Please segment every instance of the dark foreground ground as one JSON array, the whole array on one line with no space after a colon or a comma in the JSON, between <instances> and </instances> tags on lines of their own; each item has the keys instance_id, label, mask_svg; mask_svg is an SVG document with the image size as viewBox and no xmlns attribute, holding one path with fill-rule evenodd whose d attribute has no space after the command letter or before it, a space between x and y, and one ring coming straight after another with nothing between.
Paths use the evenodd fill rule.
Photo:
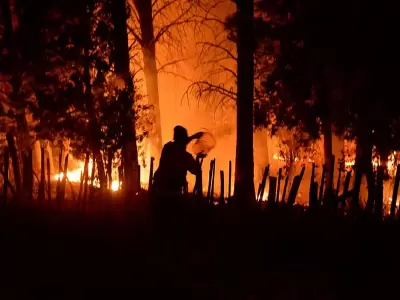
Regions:
<instances>
[{"instance_id":1,"label":"dark foreground ground","mask_svg":"<svg viewBox=\"0 0 400 300\"><path fill-rule=\"evenodd\" d=\"M59 212L43 210L3 208L0 212L0 299L347 299L398 299L400 282L400 226L395 223L381 223L365 219L354 221L341 217L329 217L323 214L296 213L279 210L245 213L228 209L208 208L186 211L181 219L174 215L166 222L157 226L147 208L139 204L139 208L109 212Z\"/></svg>"}]
</instances>

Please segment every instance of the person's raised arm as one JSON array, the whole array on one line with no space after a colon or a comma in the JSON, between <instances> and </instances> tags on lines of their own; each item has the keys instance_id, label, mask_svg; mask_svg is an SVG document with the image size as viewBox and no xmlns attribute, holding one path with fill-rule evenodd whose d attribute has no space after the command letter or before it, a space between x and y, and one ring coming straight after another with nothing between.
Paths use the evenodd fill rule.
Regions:
<instances>
[{"instance_id":1,"label":"person's raised arm","mask_svg":"<svg viewBox=\"0 0 400 300\"><path fill-rule=\"evenodd\" d=\"M205 133L201 132L198 132L194 134L188 138L188 143L195 139L200 139L203 135Z\"/></svg>"}]
</instances>

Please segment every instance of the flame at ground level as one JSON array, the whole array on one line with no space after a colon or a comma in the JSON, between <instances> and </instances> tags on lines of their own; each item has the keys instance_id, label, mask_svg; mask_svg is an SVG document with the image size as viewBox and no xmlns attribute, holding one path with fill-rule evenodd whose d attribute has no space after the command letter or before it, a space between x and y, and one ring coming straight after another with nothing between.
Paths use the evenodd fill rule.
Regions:
<instances>
[{"instance_id":1,"label":"flame at ground level","mask_svg":"<svg viewBox=\"0 0 400 300\"><path fill-rule=\"evenodd\" d=\"M72 170L67 170L67 178L70 182L79 183L81 182L81 177L83 176L84 168L84 161L78 160L78 167ZM118 178L118 172L117 168L112 168L112 181L110 189L113 191L118 191L121 187L121 183ZM149 169L141 167L141 183L142 187L146 187L148 185L149 175ZM63 180L64 173L58 173L53 176L53 180ZM88 166L88 170L89 178L92 171L93 165L93 161L90 159ZM100 183L96 177L93 183L95 187L100 187ZM90 178L88 184L92 184ZM71 159L75 159L72 156Z\"/></svg>"}]
</instances>

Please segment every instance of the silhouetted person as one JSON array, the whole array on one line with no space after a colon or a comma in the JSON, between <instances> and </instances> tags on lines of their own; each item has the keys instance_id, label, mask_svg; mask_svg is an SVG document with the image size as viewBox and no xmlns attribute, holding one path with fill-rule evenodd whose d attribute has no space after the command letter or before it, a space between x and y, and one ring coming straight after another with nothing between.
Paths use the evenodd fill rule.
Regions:
<instances>
[{"instance_id":1,"label":"silhouetted person","mask_svg":"<svg viewBox=\"0 0 400 300\"><path fill-rule=\"evenodd\" d=\"M154 176L154 183L152 188L156 195L171 197L177 196L178 197L182 195L186 182L186 176L188 171L197 176L201 171L201 167L191 154L186 151L186 147L191 140L200 138L203 133L199 132L189 137L186 129L181 126L176 126L174 129L174 134L173 141L167 143L163 148L161 155L159 167Z\"/></svg>"},{"instance_id":2,"label":"silhouetted person","mask_svg":"<svg viewBox=\"0 0 400 300\"><path fill-rule=\"evenodd\" d=\"M166 251L174 256L179 256L177 251L183 228L182 224L184 216L183 210L183 191L186 184L186 176L188 171L197 176L201 171L201 167L191 154L186 151L186 147L191 140L201 138L202 132L189 137L186 128L177 125L174 129L174 135L173 140L164 145L161 155L159 166L154 176L154 182L152 186L152 207L154 216L155 234L156 248L162 252Z\"/></svg>"}]
</instances>

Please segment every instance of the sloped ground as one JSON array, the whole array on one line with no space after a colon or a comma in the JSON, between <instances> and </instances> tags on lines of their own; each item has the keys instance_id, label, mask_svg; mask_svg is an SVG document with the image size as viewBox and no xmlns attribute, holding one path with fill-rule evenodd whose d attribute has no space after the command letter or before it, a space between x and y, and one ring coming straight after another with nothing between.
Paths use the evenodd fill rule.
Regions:
<instances>
[{"instance_id":1,"label":"sloped ground","mask_svg":"<svg viewBox=\"0 0 400 300\"><path fill-rule=\"evenodd\" d=\"M351 221L347 219L278 210L263 212L240 213L216 208L186 211L180 215L176 214L162 223L155 223L147 209L126 212L96 213L40 211L29 209L21 210L6 208L0 214L0 299L285 299L378 299L397 298L399 278L399 250L400 228L397 223L381 223L370 220Z\"/></svg>"}]
</instances>

